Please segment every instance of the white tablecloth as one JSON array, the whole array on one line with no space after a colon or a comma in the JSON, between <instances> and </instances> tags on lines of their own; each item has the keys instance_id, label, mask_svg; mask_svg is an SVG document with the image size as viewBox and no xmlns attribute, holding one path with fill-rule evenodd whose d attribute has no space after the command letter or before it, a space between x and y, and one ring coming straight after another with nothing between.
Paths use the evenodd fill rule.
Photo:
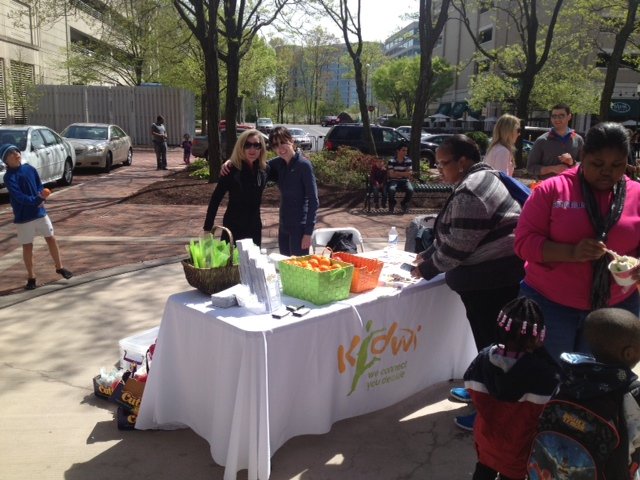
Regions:
<instances>
[{"instance_id":1,"label":"white tablecloth","mask_svg":"<svg viewBox=\"0 0 640 480\"><path fill-rule=\"evenodd\" d=\"M277 320L268 315L250 315L241 308L217 309L211 307L208 298L195 290L170 296L166 304L153 361L136 426L140 429L167 429L189 427L209 442L213 459L225 468L225 480L235 479L237 471L247 468L249 480L270 478L270 457L289 439L300 434L319 434L328 432L334 422L387 407L437 382L461 377L476 352L464 308L457 295L439 278L431 282L423 281L401 290L383 287L325 307L316 307L303 319L290 316ZM284 303L302 303L285 296Z\"/></svg>"}]
</instances>

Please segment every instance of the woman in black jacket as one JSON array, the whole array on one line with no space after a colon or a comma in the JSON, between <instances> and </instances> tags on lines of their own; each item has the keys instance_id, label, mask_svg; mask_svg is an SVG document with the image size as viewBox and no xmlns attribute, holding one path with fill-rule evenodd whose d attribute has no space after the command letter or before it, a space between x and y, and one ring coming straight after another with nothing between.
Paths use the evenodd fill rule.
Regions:
<instances>
[{"instance_id":1,"label":"woman in black jacket","mask_svg":"<svg viewBox=\"0 0 640 480\"><path fill-rule=\"evenodd\" d=\"M251 129L240 134L230 158L231 168L230 174L220 177L209 203L204 225L204 231L210 231L213 226L219 205L227 192L229 193L227 208L223 218L222 224L232 232L235 241L245 238L251 238L256 245L260 246L262 225L260 211L262 196L267 180L268 166L266 162L266 146L263 135L259 131ZM221 239L228 240L225 232Z\"/></svg>"}]
</instances>

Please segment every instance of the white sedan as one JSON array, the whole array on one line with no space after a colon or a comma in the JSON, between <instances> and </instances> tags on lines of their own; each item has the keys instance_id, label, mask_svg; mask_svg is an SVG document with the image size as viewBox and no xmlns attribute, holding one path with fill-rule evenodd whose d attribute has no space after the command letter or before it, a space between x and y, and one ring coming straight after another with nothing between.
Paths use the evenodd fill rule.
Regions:
<instances>
[{"instance_id":1,"label":"white sedan","mask_svg":"<svg viewBox=\"0 0 640 480\"><path fill-rule=\"evenodd\" d=\"M105 172L109 172L114 164L121 163L127 166L131 165L133 157L131 139L118 125L97 123L75 123L68 126L60 134L73 145L77 159L77 167L99 167Z\"/></svg>"},{"instance_id":2,"label":"white sedan","mask_svg":"<svg viewBox=\"0 0 640 480\"><path fill-rule=\"evenodd\" d=\"M76 158L74 148L58 134L47 127L41 126L15 125L1 125L0 130L0 144L12 144L20 148L23 163L27 163L33 166L37 171L43 184L57 182L61 185L71 185L73 178L73 172L76 162ZM0 192L7 192L4 183L4 175L6 171L6 165L0 161Z\"/></svg>"}]
</instances>

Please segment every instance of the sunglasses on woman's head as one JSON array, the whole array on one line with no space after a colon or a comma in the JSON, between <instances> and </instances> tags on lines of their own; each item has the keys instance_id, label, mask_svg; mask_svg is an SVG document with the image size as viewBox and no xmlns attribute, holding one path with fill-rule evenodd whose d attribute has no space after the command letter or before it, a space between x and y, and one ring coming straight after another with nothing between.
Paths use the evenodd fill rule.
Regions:
<instances>
[{"instance_id":1,"label":"sunglasses on woman's head","mask_svg":"<svg viewBox=\"0 0 640 480\"><path fill-rule=\"evenodd\" d=\"M259 150L263 147L262 146L261 143L257 142L253 143L254 142L246 142L244 145L244 149L248 149L253 148Z\"/></svg>"}]
</instances>

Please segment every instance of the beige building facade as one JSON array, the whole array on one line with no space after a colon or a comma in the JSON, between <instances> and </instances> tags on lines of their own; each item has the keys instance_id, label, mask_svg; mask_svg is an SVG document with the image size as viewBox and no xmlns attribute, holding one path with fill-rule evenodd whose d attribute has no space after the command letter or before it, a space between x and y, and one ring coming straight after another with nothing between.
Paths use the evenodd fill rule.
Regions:
<instances>
[{"instance_id":1,"label":"beige building facade","mask_svg":"<svg viewBox=\"0 0 640 480\"><path fill-rule=\"evenodd\" d=\"M68 10L59 11L51 22L43 22L28 3L15 0L0 0L0 93L0 124L11 123L23 123L37 84L59 85L70 84L70 77L65 64L68 49L73 42L80 38L92 37L100 17L100 12L82 0L70 0Z\"/></svg>"},{"instance_id":2,"label":"beige building facade","mask_svg":"<svg viewBox=\"0 0 640 480\"><path fill-rule=\"evenodd\" d=\"M469 84L472 76L476 74L479 66L473 59L476 52L475 45L455 10L451 9L448 21L434 51L434 55L444 58L448 63L458 67L452 86L436 104L430 106L429 113L441 113L456 119L463 115L469 94ZM470 12L470 22L486 51L512 44L517 41L515 28L504 27L507 23L504 18L497 18L499 10L490 8ZM640 118L640 73L624 67L619 70L612 100L612 111L620 114L620 120ZM384 43L384 53L392 58L420 54L418 35L418 21L408 25L400 31L387 39ZM482 115L482 119L494 119L503 113L499 104L489 102L481 112L473 112ZM578 115L575 119L575 128L584 132L590 125L593 119L587 115ZM547 112L532 112L533 124L547 122ZM484 129L488 130L492 127L490 120ZM597 62L598 58L594 53L592 61ZM540 117L536 123L536 117Z\"/></svg>"}]
</instances>

